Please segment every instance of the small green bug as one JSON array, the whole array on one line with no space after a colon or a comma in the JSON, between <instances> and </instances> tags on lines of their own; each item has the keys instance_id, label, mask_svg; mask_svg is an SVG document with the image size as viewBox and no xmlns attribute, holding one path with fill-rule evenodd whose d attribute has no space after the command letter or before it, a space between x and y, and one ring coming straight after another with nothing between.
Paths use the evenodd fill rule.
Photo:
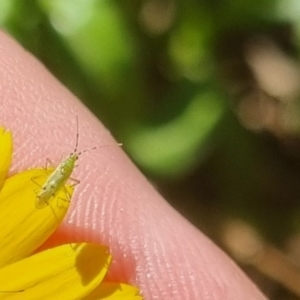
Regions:
<instances>
[{"instance_id":1,"label":"small green bug","mask_svg":"<svg viewBox=\"0 0 300 300\"><path fill-rule=\"evenodd\" d=\"M85 152L97 149L97 147L95 147L78 152L78 142L79 138L78 123L78 116L76 117L77 125L76 144L73 152L60 163L49 176L44 184L41 186L36 198L35 204L36 208L41 209L49 205L50 201L56 195L59 190L63 188L66 190L66 194L69 195L65 187L66 182L70 179L74 182L73 187L81 182L80 181L71 177L73 171L75 167L75 164L81 154L85 153ZM33 180L36 184L40 185L39 184ZM70 195L69 197L68 202L70 199Z\"/></svg>"}]
</instances>

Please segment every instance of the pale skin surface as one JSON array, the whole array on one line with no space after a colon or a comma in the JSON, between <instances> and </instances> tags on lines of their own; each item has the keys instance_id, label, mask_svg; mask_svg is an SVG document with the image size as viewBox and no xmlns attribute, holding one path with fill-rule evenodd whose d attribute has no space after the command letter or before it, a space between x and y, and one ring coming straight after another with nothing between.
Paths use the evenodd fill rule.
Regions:
<instances>
[{"instance_id":1,"label":"pale skin surface","mask_svg":"<svg viewBox=\"0 0 300 300\"><path fill-rule=\"evenodd\" d=\"M48 244L55 245L59 243L74 241L92 241L108 245L115 259L109 275L109 279L129 282L140 287L146 299L183 300L211 299L218 300L253 300L266 299L255 286L231 260L222 251L171 207L166 202L128 159L121 148L115 144L107 129L80 104L77 99L50 74L36 59L22 49L18 44L5 34L0 33L0 123L12 130L14 137L14 159L10 174L30 168L44 166L47 157L56 164L74 149L76 133L76 106L79 122L79 150L102 145L113 145L109 147L104 147L81 156L73 176L81 182L76 188L68 216L56 234L51 239Z\"/></svg>"}]
</instances>

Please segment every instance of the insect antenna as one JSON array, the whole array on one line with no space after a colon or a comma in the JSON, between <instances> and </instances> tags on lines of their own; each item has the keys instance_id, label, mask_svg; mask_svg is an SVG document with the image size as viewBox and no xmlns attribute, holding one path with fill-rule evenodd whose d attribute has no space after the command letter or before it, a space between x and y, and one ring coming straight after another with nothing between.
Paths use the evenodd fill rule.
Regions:
<instances>
[{"instance_id":1,"label":"insect antenna","mask_svg":"<svg viewBox=\"0 0 300 300\"><path fill-rule=\"evenodd\" d=\"M78 156L86 152L87 152L101 148L112 146L114 145L109 144L107 145L103 145L98 147L94 147L80 151L78 154ZM119 146L120 146L124 145L121 143L116 144Z\"/></svg>"},{"instance_id":2,"label":"insect antenna","mask_svg":"<svg viewBox=\"0 0 300 300\"><path fill-rule=\"evenodd\" d=\"M94 147L92 148L86 149L79 152L78 155L78 156L84 153L94 150L98 149L98 147Z\"/></svg>"},{"instance_id":3,"label":"insect antenna","mask_svg":"<svg viewBox=\"0 0 300 300\"><path fill-rule=\"evenodd\" d=\"M76 114L76 141L74 151L74 153L77 153L78 146L79 136L79 127L78 114Z\"/></svg>"}]
</instances>

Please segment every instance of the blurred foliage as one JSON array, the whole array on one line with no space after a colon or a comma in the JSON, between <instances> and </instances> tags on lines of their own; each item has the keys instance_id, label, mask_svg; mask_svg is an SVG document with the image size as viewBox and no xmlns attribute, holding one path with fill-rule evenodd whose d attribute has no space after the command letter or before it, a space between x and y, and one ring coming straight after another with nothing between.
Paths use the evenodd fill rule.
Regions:
<instances>
[{"instance_id":1,"label":"blurred foliage","mask_svg":"<svg viewBox=\"0 0 300 300\"><path fill-rule=\"evenodd\" d=\"M300 250L300 246L288 250L288 241L300 233L300 105L299 101L300 91L299 45L300 39L300 2L296 0L226 0L179 1L171 0L116 1L92 0L1 0L0 5L0 22L4 28L37 57L97 115L110 129L136 163L154 180L159 183L162 191L183 214L221 244L220 230L227 218L241 218L250 223L263 237L289 255ZM263 281L258 282L272 299L295 299L293 293L276 286L265 288Z\"/></svg>"},{"instance_id":2,"label":"blurred foliage","mask_svg":"<svg viewBox=\"0 0 300 300\"><path fill-rule=\"evenodd\" d=\"M182 4L185 9L181 15L175 2L171 1L150 1L139 3L85 0L53 0L27 1L14 0L1 2L2 25L28 49L43 61L53 73L82 99L107 125L118 139L122 140L127 151L146 171L161 177L177 177L194 167L199 158L199 152L222 116L224 109L224 96L213 76L213 60L210 52L211 36L213 30L212 21L203 11L202 17L187 4ZM201 13L201 6L195 2Z\"/></svg>"}]
</instances>

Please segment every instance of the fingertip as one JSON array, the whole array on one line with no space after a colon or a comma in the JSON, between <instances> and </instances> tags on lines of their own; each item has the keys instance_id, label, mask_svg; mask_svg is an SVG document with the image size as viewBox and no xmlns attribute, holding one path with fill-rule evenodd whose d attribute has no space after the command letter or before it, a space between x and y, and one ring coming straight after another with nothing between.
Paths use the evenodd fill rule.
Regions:
<instances>
[{"instance_id":1,"label":"fingertip","mask_svg":"<svg viewBox=\"0 0 300 300\"><path fill-rule=\"evenodd\" d=\"M89 241L101 243L110 247L114 260L110 274L110 278L129 281L140 287L146 299L266 299L243 273L223 252L172 208L157 192L119 147L115 146L103 148L89 153L81 159L74 175L82 182L76 187L68 217L51 241L56 244L62 242ZM62 152L72 152L76 134L74 106L79 116L80 147L87 148L96 146L116 143L102 124L79 103L77 99L64 87L36 60L16 43L4 34L0 33L0 73L2 97L1 104L1 121L14 132L15 153L12 173L42 164L48 156L55 162L59 162Z\"/></svg>"}]
</instances>

